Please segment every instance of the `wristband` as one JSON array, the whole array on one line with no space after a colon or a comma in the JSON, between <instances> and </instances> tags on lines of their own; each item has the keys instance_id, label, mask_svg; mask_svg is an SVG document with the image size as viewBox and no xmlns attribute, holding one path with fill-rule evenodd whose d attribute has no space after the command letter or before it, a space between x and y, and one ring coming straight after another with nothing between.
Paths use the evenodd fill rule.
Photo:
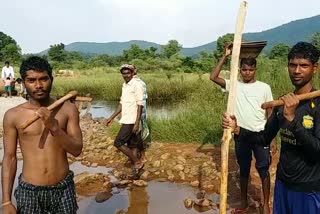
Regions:
<instances>
[{"instance_id":1,"label":"wristband","mask_svg":"<svg viewBox=\"0 0 320 214\"><path fill-rule=\"evenodd\" d=\"M3 202L1 205L1 207L3 207L12 203L11 201L5 201L7 202Z\"/></svg>"}]
</instances>

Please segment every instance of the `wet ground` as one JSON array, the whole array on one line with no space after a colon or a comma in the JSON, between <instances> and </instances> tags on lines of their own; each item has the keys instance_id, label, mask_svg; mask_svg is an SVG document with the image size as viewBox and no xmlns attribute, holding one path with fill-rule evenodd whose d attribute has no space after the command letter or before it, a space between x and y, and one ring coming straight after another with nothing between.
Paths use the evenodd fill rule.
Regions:
<instances>
[{"instance_id":1,"label":"wet ground","mask_svg":"<svg viewBox=\"0 0 320 214\"><path fill-rule=\"evenodd\" d=\"M218 213L218 210L215 210L197 207L189 209L185 209L183 201L187 198L196 198L196 194L200 191L198 189L182 184L168 182L150 181L147 187L135 187L133 186L129 188L119 189L115 187L112 191L113 195L109 200L98 204L95 200L95 195L90 196L78 195L78 205L79 207L78 214L89 214L116 213L122 211L127 214L146 214L148 213L153 214L172 213L179 214L208 213ZM92 173L101 173L108 174L111 170L110 168L102 167L87 167L78 162L77 162L70 165L71 170L73 170L75 174L78 174L86 171ZM212 193L213 194L208 194L208 198L212 200L214 203L218 203L220 197L216 194ZM22 161L18 161L17 175L20 174L22 166ZM17 186L17 178L15 181L14 188ZM111 181L117 180L111 176ZM257 213L252 209L253 213ZM0 190L2 193L2 190L0 186Z\"/></svg>"},{"instance_id":2,"label":"wet ground","mask_svg":"<svg viewBox=\"0 0 320 214\"><path fill-rule=\"evenodd\" d=\"M89 195L77 195L79 208L78 213L81 214L119 213L134 214L156 214L169 213L182 214L205 213L218 213L218 209L201 209L197 207L186 209L183 202L186 198L195 199L199 189L183 183L167 182L161 182L154 180L148 182L148 187L134 187L136 186L127 187L123 189L115 187L112 190L113 196L108 200L98 204L95 200L96 193ZM231 207L237 207L239 204L239 186L236 167L231 160L230 167L228 202ZM255 207L260 199L260 183L255 174L255 170L253 170L249 188L249 199L251 206L248 213L259 213L259 209ZM113 169L101 166L95 167L87 167L79 162L75 162L70 165L71 170L76 174L84 172L109 174L112 182L118 180L110 173ZM207 197L215 203L219 203L219 195L215 193L208 193ZM21 171L22 165L22 161L18 161L17 176ZM17 186L17 178L14 185ZM2 191L1 186L0 191Z\"/></svg>"},{"instance_id":3,"label":"wet ground","mask_svg":"<svg viewBox=\"0 0 320 214\"><path fill-rule=\"evenodd\" d=\"M84 195L78 194L78 201L79 209L78 213L83 214L117 213L138 214L153 214L172 213L176 214L209 213L218 213L217 209L212 210L200 209L196 207L190 209L186 209L183 202L186 198L195 199L200 189L206 189L207 193L207 197L217 204L219 200L218 194L220 177L219 173L220 169L220 151L219 147L208 146L202 146L198 144L170 143L162 143L152 142L146 153L149 161L146 163L145 170L150 173L145 179L148 183L147 187L140 187L132 186L121 189L116 187L112 189L113 196L108 200L101 203L95 201L96 192ZM113 145L113 140L108 137L106 128L100 124L90 120L86 121L82 120L81 123L83 131L85 145L81 156L70 161L74 162L69 167L74 171L76 175L86 171L92 173L103 173L108 175L113 182L117 179L114 172L123 170L123 164L126 160L125 157L117 152ZM234 152L230 148L229 164L228 201L230 208L239 206L240 196L238 172L238 167L235 160ZM258 208L261 195L260 180L258 174L254 168L254 162L253 160L249 190L249 197L250 209L248 213L260 213ZM270 168L271 175L274 180L275 167L279 157L276 155ZM21 171L22 161L18 161L18 165L17 176ZM196 187L192 187L191 183L196 180L200 184ZM0 160L3 152L1 142L0 145ZM270 191L273 196L273 184Z\"/></svg>"}]
</instances>

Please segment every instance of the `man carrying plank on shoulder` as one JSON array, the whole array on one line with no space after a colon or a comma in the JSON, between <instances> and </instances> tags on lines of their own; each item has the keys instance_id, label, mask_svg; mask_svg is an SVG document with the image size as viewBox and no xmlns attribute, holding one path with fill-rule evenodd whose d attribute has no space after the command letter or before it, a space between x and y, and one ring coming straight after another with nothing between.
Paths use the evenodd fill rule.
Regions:
<instances>
[{"instance_id":1,"label":"man carrying plank on shoulder","mask_svg":"<svg viewBox=\"0 0 320 214\"><path fill-rule=\"evenodd\" d=\"M304 42L300 42L293 46L288 55L288 72L292 83L295 88L294 92L280 98L284 102L284 106L274 108L272 114L266 123L264 133L265 143L267 146L280 130L281 142L281 146L280 159L277 168L274 196L273 213L278 214L286 213L295 214L305 213L312 214L320 213L320 113L320 97L304 101L299 101L297 95L305 94L314 90L312 83L313 76L317 71L319 56L320 54L316 47L309 43ZM239 133L239 127L235 116L229 116L225 114L223 118L223 128L231 128L235 135Z\"/></svg>"},{"instance_id":2,"label":"man carrying plank on shoulder","mask_svg":"<svg viewBox=\"0 0 320 214\"><path fill-rule=\"evenodd\" d=\"M73 178L73 172L69 170L69 165L67 157L67 153L76 156L80 155L83 146L81 130L79 124L79 113L75 105L68 101L51 111L46 108L55 102L50 96L53 79L52 72L52 68L46 60L40 57L32 56L23 61L20 68L20 72L23 83L30 98L27 102L10 109L5 113L3 122L4 132L3 145L4 143L4 155L2 165L2 203L1 207L4 214L13 214L17 213L30 214L55 213L64 214L75 214L78 208L76 198L75 188ZM12 191L17 168L17 158L16 154L18 141L23 157L23 164L22 173L19 177L19 183L14 193L17 203L17 208L15 208L11 200ZM36 115L40 118L28 127L24 129L19 126Z\"/></svg>"},{"instance_id":3,"label":"man carrying plank on shoulder","mask_svg":"<svg viewBox=\"0 0 320 214\"><path fill-rule=\"evenodd\" d=\"M269 146L264 145L263 131L267 118L271 114L271 110L266 111L261 108L261 104L273 100L270 86L255 79L256 67L256 60L253 58L242 58L240 64L240 73L242 80L237 83L237 90L235 114L240 128L239 134L234 136L237 161L240 167L240 175L241 203L240 208L235 209L234 213L245 213L248 207L247 193L248 189L248 182L250 171L252 156L252 151L256 159L256 167L261 179L264 198L264 203L263 205L264 213L269 213L270 175L269 177L270 155L270 151ZM221 69L227 58L231 53L231 45L226 45L224 54L210 75L210 79L217 84L228 91L230 88L230 81L219 77Z\"/></svg>"}]
</instances>

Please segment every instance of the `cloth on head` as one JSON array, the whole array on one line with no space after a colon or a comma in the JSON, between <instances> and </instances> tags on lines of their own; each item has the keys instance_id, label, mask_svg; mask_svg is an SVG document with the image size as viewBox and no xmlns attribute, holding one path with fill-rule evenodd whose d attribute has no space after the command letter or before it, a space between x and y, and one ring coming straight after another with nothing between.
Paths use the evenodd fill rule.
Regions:
<instances>
[{"instance_id":1,"label":"cloth on head","mask_svg":"<svg viewBox=\"0 0 320 214\"><path fill-rule=\"evenodd\" d=\"M124 64L120 67L120 71L122 71L124 69L128 69L132 71L136 74L136 67L134 65L128 64Z\"/></svg>"}]
</instances>

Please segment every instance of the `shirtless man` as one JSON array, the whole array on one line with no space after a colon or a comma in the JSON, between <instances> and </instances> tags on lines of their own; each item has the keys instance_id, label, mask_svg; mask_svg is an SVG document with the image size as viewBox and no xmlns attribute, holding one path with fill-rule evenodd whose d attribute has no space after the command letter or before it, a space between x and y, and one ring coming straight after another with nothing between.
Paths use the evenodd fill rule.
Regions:
<instances>
[{"instance_id":1,"label":"shirtless man","mask_svg":"<svg viewBox=\"0 0 320 214\"><path fill-rule=\"evenodd\" d=\"M76 156L80 155L83 146L81 130L79 124L79 114L75 105L70 102L66 102L57 109L51 112L45 108L55 101L50 97L50 93L53 80L52 73L52 68L46 60L40 57L33 56L22 62L20 69L20 74L27 92L30 97L28 101L7 111L5 114L3 122L4 130L4 155L2 164L2 208L4 214L13 214L17 213L36 214L51 213L72 214L76 213L77 208L76 196L73 179L73 172L69 170L69 166L67 158L67 153ZM19 177L19 184L14 193L17 203L17 210L11 201L12 190L17 168L17 162L16 151L18 142L19 142L23 158L23 164L22 173ZM24 122L35 115L36 114L41 118L23 130L17 127Z\"/></svg>"}]
</instances>

